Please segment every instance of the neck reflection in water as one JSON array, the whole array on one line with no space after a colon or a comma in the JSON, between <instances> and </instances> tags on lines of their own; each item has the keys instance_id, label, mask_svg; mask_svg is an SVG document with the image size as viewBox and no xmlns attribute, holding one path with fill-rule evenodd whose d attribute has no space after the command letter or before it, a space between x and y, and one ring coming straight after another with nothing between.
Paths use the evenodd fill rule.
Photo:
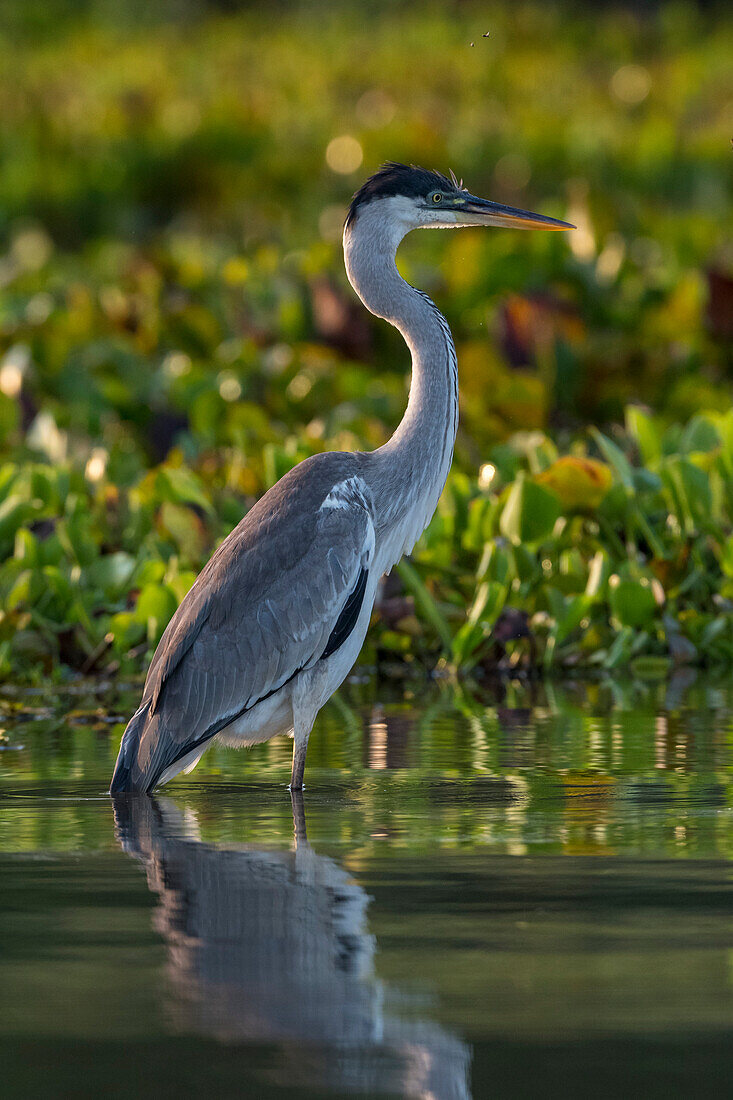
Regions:
<instances>
[{"instance_id":1,"label":"neck reflection in water","mask_svg":"<svg viewBox=\"0 0 733 1100\"><path fill-rule=\"evenodd\" d=\"M221 848L199 841L196 817L188 807L184 813L172 800L123 795L114 800L117 836L124 850L144 864L150 889L160 897L153 923L167 944L173 1027L230 1042L281 1044L282 1055L272 1076L281 1084L328 1088L337 1091L396 1093L404 1096L456 1100L468 1097L469 1048L452 1034L426 1019L402 1019L384 1006L397 996L374 975L375 940L367 930L368 894L332 859L316 854L307 841L303 798L293 793L294 842L292 851L265 851L248 846Z\"/></svg>"}]
</instances>

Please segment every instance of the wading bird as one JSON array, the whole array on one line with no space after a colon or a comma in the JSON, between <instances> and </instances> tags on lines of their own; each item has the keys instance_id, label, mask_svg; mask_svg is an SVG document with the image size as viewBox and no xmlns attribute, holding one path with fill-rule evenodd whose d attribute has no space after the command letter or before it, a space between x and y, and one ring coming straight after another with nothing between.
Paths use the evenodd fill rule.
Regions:
<instances>
[{"instance_id":1,"label":"wading bird","mask_svg":"<svg viewBox=\"0 0 733 1100\"><path fill-rule=\"evenodd\" d=\"M247 747L287 732L294 737L291 789L302 789L308 739L317 713L352 669L366 634L379 578L410 550L431 519L450 468L458 421L458 385L456 353L448 324L429 297L401 279L394 260L399 243L411 229L497 226L549 230L573 229L568 223L474 197L455 178L419 168L388 162L354 196L345 223L343 244L348 278L367 309L399 329L412 355L412 376L406 413L390 441L371 453L321 453L302 462L281 479L254 506L212 556L169 623L150 665L140 706L124 731L110 793L145 792L194 767L212 740Z\"/></svg>"}]
</instances>

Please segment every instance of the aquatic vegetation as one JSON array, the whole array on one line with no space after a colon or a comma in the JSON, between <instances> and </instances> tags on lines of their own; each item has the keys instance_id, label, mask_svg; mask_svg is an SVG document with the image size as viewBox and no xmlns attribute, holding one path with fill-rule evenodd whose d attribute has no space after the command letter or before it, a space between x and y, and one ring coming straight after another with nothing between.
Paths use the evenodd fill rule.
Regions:
<instances>
[{"instance_id":1,"label":"aquatic vegetation","mask_svg":"<svg viewBox=\"0 0 733 1100\"><path fill-rule=\"evenodd\" d=\"M406 276L433 294L455 332L461 369L462 421L454 467L438 514L413 556L388 580L362 660L397 673L443 666L465 672L630 665L650 677L676 664L728 664L733 658L733 425L729 412L732 279L720 228L728 214L730 23L709 13L671 3L646 16L611 11L563 18L563 5L528 4L518 12L462 3L460 12L377 4L368 25L348 3L319 21L285 4L275 26L263 27L255 13L191 15L136 24L135 18L31 0L0 22L7 63L0 74L3 139L0 216L0 676L20 681L103 671L139 675L171 614L209 554L261 493L295 462L319 449L377 447L395 427L405 403L405 349L355 304L341 272L340 227L349 192L387 155L458 169L476 192L571 219L581 227L569 242L518 234L428 235L407 242L399 259ZM430 77L416 86L404 57L407 46Z\"/></svg>"},{"instance_id":2,"label":"aquatic vegetation","mask_svg":"<svg viewBox=\"0 0 733 1100\"><path fill-rule=\"evenodd\" d=\"M733 413L696 415L686 426L668 425L632 405L618 442L594 429L564 457L545 433L521 434L489 449L478 476L452 473L437 514L410 560L399 565L378 606L364 660L430 669L440 662L460 671L562 666L635 667L640 673L663 674L671 665L730 662L733 654ZM226 533L249 499L232 485L242 460L238 453L207 454L190 467L177 452L124 487L104 469L75 469L73 464L5 463L0 472L0 597L4 611L0 627L2 674L16 677L36 667L45 677L61 664L84 672L111 667L126 674L142 670L167 622L211 550ZM254 493L300 456L300 448L271 443Z\"/></svg>"},{"instance_id":3,"label":"aquatic vegetation","mask_svg":"<svg viewBox=\"0 0 733 1100\"><path fill-rule=\"evenodd\" d=\"M494 449L476 481L457 474L451 480L435 521L402 578L422 609L433 592L431 613L422 615L439 640L444 659L456 667L512 667L518 658L531 665L594 666L608 669L629 665L642 675L660 675L677 664L728 663L733 657L733 536L733 412L699 414L686 425L668 424L631 405L616 441L594 428L570 455L557 457L554 444L541 433L520 436ZM508 640L514 643L515 655L498 652Z\"/></svg>"}]
</instances>

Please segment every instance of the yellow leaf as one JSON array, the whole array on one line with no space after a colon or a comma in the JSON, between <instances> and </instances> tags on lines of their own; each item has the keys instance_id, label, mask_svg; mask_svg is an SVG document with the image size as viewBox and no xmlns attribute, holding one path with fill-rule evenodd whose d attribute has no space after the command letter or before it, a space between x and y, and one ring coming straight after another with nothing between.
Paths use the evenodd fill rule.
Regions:
<instances>
[{"instance_id":1,"label":"yellow leaf","mask_svg":"<svg viewBox=\"0 0 733 1100\"><path fill-rule=\"evenodd\" d=\"M597 507L612 484L612 473L608 465L594 459L572 456L565 456L558 459L535 479L539 484L551 489L556 493L565 509L592 509Z\"/></svg>"}]
</instances>

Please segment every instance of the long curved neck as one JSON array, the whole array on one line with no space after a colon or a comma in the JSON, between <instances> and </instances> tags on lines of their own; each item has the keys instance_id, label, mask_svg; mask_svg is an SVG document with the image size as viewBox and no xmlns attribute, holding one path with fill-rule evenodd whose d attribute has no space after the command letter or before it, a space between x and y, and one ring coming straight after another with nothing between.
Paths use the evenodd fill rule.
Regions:
<instances>
[{"instance_id":1,"label":"long curved neck","mask_svg":"<svg viewBox=\"0 0 733 1100\"><path fill-rule=\"evenodd\" d=\"M369 475L378 510L377 523L381 530L395 529L397 543L396 558L410 549L432 516L449 472L458 424L458 391L456 354L448 325L428 296L410 286L400 277L395 264L395 253L405 230L379 216L374 203L360 212L355 227L344 232L344 247L347 275L367 309L394 325L404 337L412 356L412 372L408 404L403 418L390 441L369 456Z\"/></svg>"}]
</instances>

